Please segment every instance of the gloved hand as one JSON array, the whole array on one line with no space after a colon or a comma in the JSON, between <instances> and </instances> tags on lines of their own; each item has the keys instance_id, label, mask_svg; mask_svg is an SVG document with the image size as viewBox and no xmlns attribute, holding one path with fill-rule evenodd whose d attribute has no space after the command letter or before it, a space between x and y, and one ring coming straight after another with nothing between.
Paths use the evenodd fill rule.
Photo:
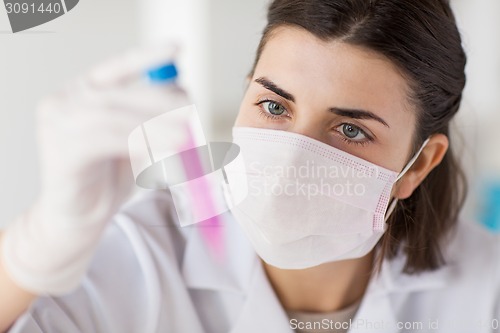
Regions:
<instances>
[{"instance_id":1,"label":"gloved hand","mask_svg":"<svg viewBox=\"0 0 500 333\"><path fill-rule=\"evenodd\" d=\"M129 135L133 129L145 121L170 110L189 104L186 93L180 89L165 89L136 85L146 71L173 59L176 47L167 46L160 48L133 51L98 66L85 76L75 80L65 88L42 102L37 111L37 136L41 175L41 195L31 209L8 226L5 232L3 246L3 257L4 265L14 281L26 290L39 294L63 294L76 287L84 274L104 228L112 216L129 195L133 182L127 144ZM178 123L164 131L173 131L171 137L177 137L183 133L175 133Z\"/></svg>"}]
</instances>

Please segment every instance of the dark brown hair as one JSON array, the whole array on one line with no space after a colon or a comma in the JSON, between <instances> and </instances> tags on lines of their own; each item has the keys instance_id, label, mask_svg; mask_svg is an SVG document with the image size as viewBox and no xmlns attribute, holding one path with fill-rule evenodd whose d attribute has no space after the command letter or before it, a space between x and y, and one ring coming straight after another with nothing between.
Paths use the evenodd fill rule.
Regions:
<instances>
[{"instance_id":1,"label":"dark brown hair","mask_svg":"<svg viewBox=\"0 0 500 333\"><path fill-rule=\"evenodd\" d=\"M270 5L268 12L268 23L264 30L257 52L254 69L266 44L276 27L289 25L303 28L322 40L340 40L346 43L364 47L383 55L398 67L408 81L411 88L409 100L417 110L417 122L412 151L408 158L414 155L425 139L436 132L449 136L449 123L459 108L466 79L464 71L466 59L453 13L447 0L275 0ZM425 179L409 198L399 201L396 209L388 221L388 228L380 243L382 249L379 264L384 257L392 258L402 249L408 257L403 271L412 273L435 269L445 263L440 248L440 243L455 225L467 192L465 176L453 153L451 144L443 160Z\"/></svg>"}]
</instances>

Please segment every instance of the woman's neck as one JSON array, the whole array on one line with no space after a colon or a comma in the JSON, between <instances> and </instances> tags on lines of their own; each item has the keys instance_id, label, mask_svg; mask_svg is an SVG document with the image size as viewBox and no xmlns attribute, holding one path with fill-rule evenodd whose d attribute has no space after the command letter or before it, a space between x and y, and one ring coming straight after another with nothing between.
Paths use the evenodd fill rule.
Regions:
<instances>
[{"instance_id":1,"label":"woman's neck","mask_svg":"<svg viewBox=\"0 0 500 333\"><path fill-rule=\"evenodd\" d=\"M268 278L284 308L289 311L328 312L339 310L357 302L363 297L372 273L373 263L373 251L361 258L323 264L312 268L296 270L280 269L262 262Z\"/></svg>"}]
</instances>

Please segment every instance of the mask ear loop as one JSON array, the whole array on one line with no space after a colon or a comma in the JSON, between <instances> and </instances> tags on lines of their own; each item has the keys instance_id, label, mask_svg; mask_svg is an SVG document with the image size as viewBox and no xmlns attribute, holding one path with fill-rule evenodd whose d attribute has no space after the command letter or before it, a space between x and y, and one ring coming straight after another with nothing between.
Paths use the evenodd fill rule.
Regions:
<instances>
[{"instance_id":1,"label":"mask ear loop","mask_svg":"<svg viewBox=\"0 0 500 333\"><path fill-rule=\"evenodd\" d=\"M424 148L428 143L431 137L428 137L423 143L417 152L410 160L407 164L399 174L394 182L395 183L403 177L405 173L409 170L418 158ZM385 217L384 222L387 222L388 219L393 212L396 206L398 200L397 198L393 198L386 212L386 216Z\"/></svg>"},{"instance_id":2,"label":"mask ear loop","mask_svg":"<svg viewBox=\"0 0 500 333\"><path fill-rule=\"evenodd\" d=\"M398 199L394 197L390 204L388 210L387 208L386 215L384 221L385 222L387 222L388 219L394 210L398 201Z\"/></svg>"}]
</instances>

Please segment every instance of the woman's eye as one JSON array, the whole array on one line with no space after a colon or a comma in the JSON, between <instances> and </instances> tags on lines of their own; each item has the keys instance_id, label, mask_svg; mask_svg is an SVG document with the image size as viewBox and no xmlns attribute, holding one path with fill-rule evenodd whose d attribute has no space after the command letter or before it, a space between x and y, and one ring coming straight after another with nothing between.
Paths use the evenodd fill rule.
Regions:
<instances>
[{"instance_id":1,"label":"woman's eye","mask_svg":"<svg viewBox=\"0 0 500 333\"><path fill-rule=\"evenodd\" d=\"M286 109L280 104L276 102L268 101L262 103L262 106L266 112L270 113L271 115L278 116L283 115L285 112L286 114Z\"/></svg>"},{"instance_id":2,"label":"woman's eye","mask_svg":"<svg viewBox=\"0 0 500 333\"><path fill-rule=\"evenodd\" d=\"M354 141L362 141L366 139L367 139L367 137L364 132L363 130L356 126L351 124L346 123L341 125L338 128L339 132L340 132L347 138Z\"/></svg>"}]
</instances>

